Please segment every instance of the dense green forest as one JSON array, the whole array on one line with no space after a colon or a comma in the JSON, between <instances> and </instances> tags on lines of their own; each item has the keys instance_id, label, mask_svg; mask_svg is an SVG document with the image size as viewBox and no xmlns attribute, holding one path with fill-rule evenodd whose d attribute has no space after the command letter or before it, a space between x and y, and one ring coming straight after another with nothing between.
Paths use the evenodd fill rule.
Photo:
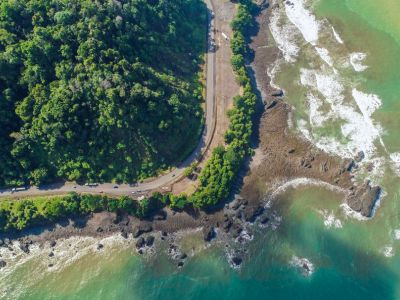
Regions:
<instances>
[{"instance_id":1,"label":"dense green forest","mask_svg":"<svg viewBox=\"0 0 400 300\"><path fill-rule=\"evenodd\" d=\"M153 175L159 170L183 158L196 144L200 131L203 113L201 109L202 89L199 78L204 49L206 9L202 0L2 0L0 4L0 186L28 183L39 184L57 179L129 182Z\"/></svg>"}]
</instances>

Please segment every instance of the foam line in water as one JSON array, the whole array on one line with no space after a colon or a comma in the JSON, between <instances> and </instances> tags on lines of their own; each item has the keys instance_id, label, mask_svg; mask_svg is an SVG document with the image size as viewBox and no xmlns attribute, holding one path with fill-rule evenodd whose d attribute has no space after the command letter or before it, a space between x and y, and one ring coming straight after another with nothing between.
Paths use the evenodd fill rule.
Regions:
<instances>
[{"instance_id":1,"label":"foam line in water","mask_svg":"<svg viewBox=\"0 0 400 300\"><path fill-rule=\"evenodd\" d=\"M290 62L295 62L298 55L300 49L296 42L296 28L291 24L285 24L281 17L279 10L275 9L271 12L270 21L270 27L271 33L278 47L282 53L285 61Z\"/></svg>"},{"instance_id":2,"label":"foam line in water","mask_svg":"<svg viewBox=\"0 0 400 300\"><path fill-rule=\"evenodd\" d=\"M331 27L332 31L334 36L336 40L339 44L344 44L343 40L341 38L337 32L336 31L334 27L332 25Z\"/></svg>"},{"instance_id":3,"label":"foam line in water","mask_svg":"<svg viewBox=\"0 0 400 300\"><path fill-rule=\"evenodd\" d=\"M286 14L289 20L296 26L303 36L305 40L313 45L316 45L319 35L319 28L320 26L316 19L314 15L304 7L305 1L301 0L293 0L289 1L285 1L285 6Z\"/></svg>"},{"instance_id":4,"label":"foam line in water","mask_svg":"<svg viewBox=\"0 0 400 300\"><path fill-rule=\"evenodd\" d=\"M316 50L321 59L325 62L330 66L332 67L333 65L333 60L329 53L329 51L325 48L315 47Z\"/></svg>"},{"instance_id":5,"label":"foam line in water","mask_svg":"<svg viewBox=\"0 0 400 300\"><path fill-rule=\"evenodd\" d=\"M307 186L318 186L322 187L327 188L332 191L337 192L343 193L346 192L342 189L338 187L325 182L324 181L301 177L302 178L298 178L290 180L280 185L275 189L271 195L272 199L273 198L284 192L288 189L291 188L295 188Z\"/></svg>"}]
</instances>

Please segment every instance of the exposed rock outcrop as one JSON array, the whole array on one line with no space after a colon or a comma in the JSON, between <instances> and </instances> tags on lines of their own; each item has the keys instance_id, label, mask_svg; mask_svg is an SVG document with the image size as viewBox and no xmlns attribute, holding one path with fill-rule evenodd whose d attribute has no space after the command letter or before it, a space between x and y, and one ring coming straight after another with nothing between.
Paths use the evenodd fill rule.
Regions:
<instances>
[{"instance_id":1,"label":"exposed rock outcrop","mask_svg":"<svg viewBox=\"0 0 400 300\"><path fill-rule=\"evenodd\" d=\"M368 180L364 185L358 188L353 190L350 195L347 199L347 202L350 208L366 217L372 217L374 207L380 196L382 191L380 187L375 185L373 188Z\"/></svg>"}]
</instances>

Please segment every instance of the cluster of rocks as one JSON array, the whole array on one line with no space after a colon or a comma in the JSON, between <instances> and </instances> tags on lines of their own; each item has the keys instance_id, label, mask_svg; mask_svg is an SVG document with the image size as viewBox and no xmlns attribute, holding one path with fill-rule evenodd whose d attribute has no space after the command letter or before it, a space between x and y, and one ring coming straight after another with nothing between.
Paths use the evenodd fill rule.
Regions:
<instances>
[{"instance_id":1,"label":"cluster of rocks","mask_svg":"<svg viewBox=\"0 0 400 300\"><path fill-rule=\"evenodd\" d=\"M155 239L156 238L152 235L143 236L144 234L149 233L153 231L152 225L149 223L144 223L136 226L133 230L133 237L137 239L135 246L139 254L143 254L145 249L153 246Z\"/></svg>"},{"instance_id":2,"label":"cluster of rocks","mask_svg":"<svg viewBox=\"0 0 400 300\"><path fill-rule=\"evenodd\" d=\"M0 240L0 247L5 247L9 248L11 245L11 241L7 238L3 239L5 240L1 239ZM2 260L0 260L0 269L4 268L7 265L6 261Z\"/></svg>"},{"instance_id":3,"label":"cluster of rocks","mask_svg":"<svg viewBox=\"0 0 400 300\"><path fill-rule=\"evenodd\" d=\"M183 267L185 262L187 258L187 254L181 251L178 247L178 246L172 243L169 245L168 252L169 256L173 259L177 261L178 261L177 265L179 268Z\"/></svg>"}]
</instances>

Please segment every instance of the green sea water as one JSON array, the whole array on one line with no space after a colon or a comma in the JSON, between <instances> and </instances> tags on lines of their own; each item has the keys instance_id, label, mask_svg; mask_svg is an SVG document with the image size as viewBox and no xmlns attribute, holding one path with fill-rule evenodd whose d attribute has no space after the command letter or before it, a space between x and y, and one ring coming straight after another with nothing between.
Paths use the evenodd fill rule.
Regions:
<instances>
[{"instance_id":1,"label":"green sea water","mask_svg":"<svg viewBox=\"0 0 400 300\"><path fill-rule=\"evenodd\" d=\"M100 251L95 250L98 241L91 239L74 239L58 244L54 259L48 257L48 250L33 249L30 258L16 252L16 257L7 258L11 267L0 270L0 298L9 299L237 299L400 299L400 183L393 154L400 152L400 117L400 2L395 0L316 0L304 5L322 23L318 47L328 49L336 70L346 84L366 94L375 94L383 102L370 117L380 128L380 135L372 144L376 147L370 158L376 167L372 175L360 170L360 181L370 177L384 188L384 196L372 220L360 220L348 215L341 205L344 196L324 188L315 186L291 188L279 195L270 208L277 217L276 228L254 228L255 236L246 246L248 252L240 269L234 269L229 265L224 242L209 246L204 245L199 233L181 235L179 244L190 257L181 270L166 254L165 245L157 245L158 254L136 255L133 243L114 237L101 242L106 246ZM316 140L331 136L345 146L349 139L340 128L347 122L333 118L316 127L309 115L308 87L300 84L300 70L305 68L327 70L327 66L319 58L309 43L299 40L299 33L296 37L300 49L295 62L282 64L273 81L285 90L287 100L295 109L293 116L293 130L308 129ZM369 68L357 73L346 63L349 53L363 52L367 56L361 63ZM305 277L303 268L295 265L296 258L308 260L313 266L312 274ZM345 104L355 106L350 91L344 90ZM337 43L330 32L331 25L344 43ZM333 108L325 103L318 109L328 114Z\"/></svg>"}]
</instances>

